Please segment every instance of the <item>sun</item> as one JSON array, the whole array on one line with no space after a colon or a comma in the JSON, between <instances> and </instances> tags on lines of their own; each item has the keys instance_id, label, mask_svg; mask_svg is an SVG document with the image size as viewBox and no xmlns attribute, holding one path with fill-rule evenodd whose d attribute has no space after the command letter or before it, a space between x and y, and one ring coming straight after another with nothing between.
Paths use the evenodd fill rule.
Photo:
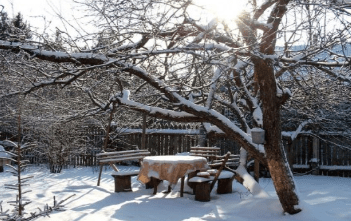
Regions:
<instances>
[{"instance_id":1,"label":"sun","mask_svg":"<svg viewBox=\"0 0 351 221\"><path fill-rule=\"evenodd\" d=\"M243 0L195 0L194 2L199 5L203 6L206 10L221 20L228 21L235 19L245 8L247 1Z\"/></svg>"}]
</instances>

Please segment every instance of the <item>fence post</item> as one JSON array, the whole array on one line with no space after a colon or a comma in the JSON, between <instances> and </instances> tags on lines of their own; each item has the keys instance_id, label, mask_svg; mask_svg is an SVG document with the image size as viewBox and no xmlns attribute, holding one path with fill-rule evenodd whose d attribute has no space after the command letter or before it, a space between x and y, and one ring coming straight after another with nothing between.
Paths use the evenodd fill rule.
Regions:
<instances>
[{"instance_id":1,"label":"fence post","mask_svg":"<svg viewBox=\"0 0 351 221\"><path fill-rule=\"evenodd\" d=\"M199 133L200 131L198 138L198 145L201 147L205 147L207 142L206 141L206 131L202 123L199 129Z\"/></svg>"},{"instance_id":2,"label":"fence post","mask_svg":"<svg viewBox=\"0 0 351 221\"><path fill-rule=\"evenodd\" d=\"M294 158L293 145L293 141L292 139L288 139L287 141L286 139L287 151L287 156L289 165L292 171L293 171L293 165L294 161L293 163Z\"/></svg>"},{"instance_id":3,"label":"fence post","mask_svg":"<svg viewBox=\"0 0 351 221\"><path fill-rule=\"evenodd\" d=\"M143 115L143 119L142 132L141 147L141 149L145 149L146 143L146 117L147 117L145 113Z\"/></svg>"},{"instance_id":4,"label":"fence post","mask_svg":"<svg viewBox=\"0 0 351 221\"><path fill-rule=\"evenodd\" d=\"M259 177L260 167L260 163L256 158L254 161L254 178L258 183L259 181Z\"/></svg>"},{"instance_id":5,"label":"fence post","mask_svg":"<svg viewBox=\"0 0 351 221\"><path fill-rule=\"evenodd\" d=\"M319 175L319 156L320 142L319 138L315 137L313 137L313 157L310 161L311 165L313 172L312 170L312 175Z\"/></svg>"}]
</instances>

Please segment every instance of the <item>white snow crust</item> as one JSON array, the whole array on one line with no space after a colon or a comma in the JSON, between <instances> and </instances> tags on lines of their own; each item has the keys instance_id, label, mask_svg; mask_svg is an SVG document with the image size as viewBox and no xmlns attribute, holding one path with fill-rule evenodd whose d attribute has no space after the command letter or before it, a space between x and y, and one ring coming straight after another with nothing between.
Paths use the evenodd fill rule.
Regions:
<instances>
[{"instance_id":1,"label":"white snow crust","mask_svg":"<svg viewBox=\"0 0 351 221\"><path fill-rule=\"evenodd\" d=\"M30 212L47 204L52 205L54 196L59 201L73 194L77 194L64 203L66 211L50 213L50 217L41 217L36 221L94 221L99 220L120 221L125 220L162 221L166 220L173 221L215 221L227 220L250 221L254 220L267 221L340 221L351 220L350 208L351 203L350 178L319 176L310 175L294 177L299 188L302 212L295 215L284 214L278 199L271 178L260 178L260 185L270 196L262 198L253 197L240 183L233 181L233 194L216 194L216 185L211 193L211 202L199 202L194 200L194 195L186 193L193 190L185 184L184 197L179 197L180 179L169 194L161 193L167 189L169 183L165 181L159 185L157 195L152 195L153 189L147 189L138 181L136 176L132 177L132 192L114 193L114 180L111 174L112 169L108 168L103 170L100 186L96 186L98 171L90 167L82 167L65 169L59 174L50 174L47 167L30 166L22 175L35 175L29 182L32 191L25 196L34 202L26 206L26 212ZM15 199L16 195L15 191L5 189L3 184L13 182L17 178L6 172L0 174L0 201L3 201L3 210L13 209L7 202ZM140 169L135 166L117 166L122 171Z\"/></svg>"}]
</instances>

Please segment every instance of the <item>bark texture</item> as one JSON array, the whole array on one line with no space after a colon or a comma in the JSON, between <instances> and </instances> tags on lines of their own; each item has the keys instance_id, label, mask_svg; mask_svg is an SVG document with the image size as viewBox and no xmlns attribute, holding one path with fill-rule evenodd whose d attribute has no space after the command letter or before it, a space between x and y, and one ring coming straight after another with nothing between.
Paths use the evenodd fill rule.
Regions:
<instances>
[{"instance_id":1,"label":"bark texture","mask_svg":"<svg viewBox=\"0 0 351 221\"><path fill-rule=\"evenodd\" d=\"M255 68L260 89L263 111L263 128L266 133L265 141L266 139L265 147L267 162L278 197L285 212L292 214L298 213L302 210L295 207L299 204L299 199L296 193L295 185L292 173L286 158L282 143L281 134L280 107L280 97L277 97L277 87L274 75L274 71L272 66L270 63L263 60L255 61Z\"/></svg>"}]
</instances>

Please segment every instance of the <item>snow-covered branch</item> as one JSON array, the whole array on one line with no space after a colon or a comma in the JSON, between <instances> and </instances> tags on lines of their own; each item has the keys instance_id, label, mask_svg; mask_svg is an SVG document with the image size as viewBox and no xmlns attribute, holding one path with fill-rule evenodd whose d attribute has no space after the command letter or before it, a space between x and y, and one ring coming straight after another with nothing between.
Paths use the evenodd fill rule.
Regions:
<instances>
[{"instance_id":1,"label":"snow-covered branch","mask_svg":"<svg viewBox=\"0 0 351 221\"><path fill-rule=\"evenodd\" d=\"M293 142L301 132L303 128L304 127L309 124L312 123L312 120L307 120L303 122L302 122L295 131L282 131L282 136L287 137L289 137Z\"/></svg>"}]
</instances>

